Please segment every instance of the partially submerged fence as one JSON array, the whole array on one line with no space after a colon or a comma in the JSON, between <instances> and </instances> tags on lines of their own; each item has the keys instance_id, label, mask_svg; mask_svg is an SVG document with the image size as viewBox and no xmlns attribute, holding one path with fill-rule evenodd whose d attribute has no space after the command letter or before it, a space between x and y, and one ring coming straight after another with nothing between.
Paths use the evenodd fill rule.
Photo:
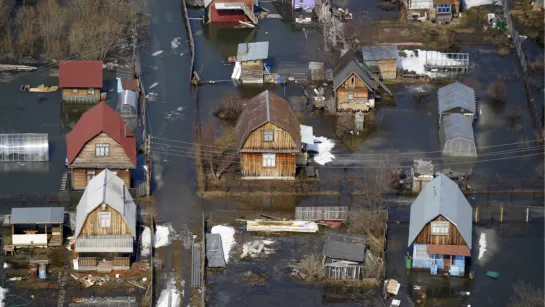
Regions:
<instances>
[{"instance_id":1,"label":"partially submerged fence","mask_svg":"<svg viewBox=\"0 0 545 307\"><path fill-rule=\"evenodd\" d=\"M188 34L188 39L190 47L191 54L191 58L189 76L189 80L191 84L193 80L194 65L195 55L195 48L191 24L190 23L190 18L189 20L187 5L186 0L182 0L182 8L186 30Z\"/></svg>"}]
</instances>

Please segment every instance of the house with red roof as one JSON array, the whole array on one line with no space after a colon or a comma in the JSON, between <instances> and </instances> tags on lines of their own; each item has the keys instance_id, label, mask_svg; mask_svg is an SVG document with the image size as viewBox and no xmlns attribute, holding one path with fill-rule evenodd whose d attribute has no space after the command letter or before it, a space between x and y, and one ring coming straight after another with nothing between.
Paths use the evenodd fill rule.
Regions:
<instances>
[{"instance_id":1,"label":"house with red roof","mask_svg":"<svg viewBox=\"0 0 545 307\"><path fill-rule=\"evenodd\" d=\"M97 104L100 100L100 91L103 86L103 61L83 61L61 60L59 63L59 86L62 90L62 101L66 103Z\"/></svg>"},{"instance_id":2,"label":"house with red roof","mask_svg":"<svg viewBox=\"0 0 545 307\"><path fill-rule=\"evenodd\" d=\"M73 190L84 190L91 179L106 168L113 172L122 179L127 187L131 187L130 170L136 168L136 139L119 114L104 102L101 102L83 114L67 137L67 164L71 174L71 184Z\"/></svg>"}]
</instances>

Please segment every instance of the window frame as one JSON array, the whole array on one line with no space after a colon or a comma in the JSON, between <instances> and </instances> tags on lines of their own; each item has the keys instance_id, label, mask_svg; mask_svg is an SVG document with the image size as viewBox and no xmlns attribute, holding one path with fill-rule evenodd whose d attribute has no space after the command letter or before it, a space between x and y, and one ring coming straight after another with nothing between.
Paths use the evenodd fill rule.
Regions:
<instances>
[{"instance_id":1,"label":"window frame","mask_svg":"<svg viewBox=\"0 0 545 307\"><path fill-rule=\"evenodd\" d=\"M274 130L263 130L263 138L264 142L274 142ZM268 138L270 135L270 139Z\"/></svg>"},{"instance_id":2,"label":"window frame","mask_svg":"<svg viewBox=\"0 0 545 307\"><path fill-rule=\"evenodd\" d=\"M102 211L98 213L98 220L99 228L111 228L111 219L112 215L111 212L106 211ZM106 221L107 221L107 225L103 222Z\"/></svg>"},{"instance_id":3,"label":"window frame","mask_svg":"<svg viewBox=\"0 0 545 307\"><path fill-rule=\"evenodd\" d=\"M348 94L348 100L353 100L355 95L353 94L355 93L351 92L349 93Z\"/></svg>"},{"instance_id":4,"label":"window frame","mask_svg":"<svg viewBox=\"0 0 545 307\"><path fill-rule=\"evenodd\" d=\"M431 233L431 235L448 236L450 231L450 222L446 221L434 221L430 223Z\"/></svg>"},{"instance_id":5,"label":"window frame","mask_svg":"<svg viewBox=\"0 0 545 307\"><path fill-rule=\"evenodd\" d=\"M106 157L110 156L110 144L106 143L99 143L95 145L95 156L98 157Z\"/></svg>"},{"instance_id":6,"label":"window frame","mask_svg":"<svg viewBox=\"0 0 545 307\"><path fill-rule=\"evenodd\" d=\"M94 88L88 88L88 95L93 96L94 96L95 90Z\"/></svg>"},{"instance_id":7,"label":"window frame","mask_svg":"<svg viewBox=\"0 0 545 307\"><path fill-rule=\"evenodd\" d=\"M262 156L262 167L267 168L275 168L276 166L276 154L272 153L263 153Z\"/></svg>"},{"instance_id":8,"label":"window frame","mask_svg":"<svg viewBox=\"0 0 545 307\"><path fill-rule=\"evenodd\" d=\"M452 13L451 12L452 8L451 5L447 4L439 4L437 7L437 13L446 14Z\"/></svg>"}]
</instances>

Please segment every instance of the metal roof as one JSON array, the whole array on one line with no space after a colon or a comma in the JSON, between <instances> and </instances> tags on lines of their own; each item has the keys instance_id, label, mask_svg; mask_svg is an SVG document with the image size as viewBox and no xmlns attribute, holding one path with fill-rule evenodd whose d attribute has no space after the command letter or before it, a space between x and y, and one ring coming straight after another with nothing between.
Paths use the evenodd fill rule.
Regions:
<instances>
[{"instance_id":1,"label":"metal roof","mask_svg":"<svg viewBox=\"0 0 545 307\"><path fill-rule=\"evenodd\" d=\"M471 249L472 243L472 208L464 195L460 190L457 184L443 174L440 175L425 185L425 186L411 206L410 213L410 221L408 243L408 247L412 244L420 232L427 224L440 215L449 220L458 230L469 248Z\"/></svg>"},{"instance_id":2,"label":"metal roof","mask_svg":"<svg viewBox=\"0 0 545 307\"><path fill-rule=\"evenodd\" d=\"M334 90L338 89L343 82L354 72L368 88L372 90L376 88L375 82L373 81L371 77L363 66L364 64L359 63L356 58L355 53L350 51L341 57L339 66L333 71L333 88Z\"/></svg>"},{"instance_id":3,"label":"metal roof","mask_svg":"<svg viewBox=\"0 0 545 307\"><path fill-rule=\"evenodd\" d=\"M103 88L103 61L72 60L61 60L59 63L59 88Z\"/></svg>"},{"instance_id":4,"label":"metal roof","mask_svg":"<svg viewBox=\"0 0 545 307\"><path fill-rule=\"evenodd\" d=\"M263 60L268 58L269 41L264 42L242 43L238 44L237 55L237 61L239 62L259 60Z\"/></svg>"},{"instance_id":5,"label":"metal roof","mask_svg":"<svg viewBox=\"0 0 545 307\"><path fill-rule=\"evenodd\" d=\"M84 235L77 238L75 246L75 251L79 253L85 252L98 253L102 252L115 253L132 253L134 244L133 237L130 235L102 235L88 236Z\"/></svg>"},{"instance_id":6,"label":"metal roof","mask_svg":"<svg viewBox=\"0 0 545 307\"><path fill-rule=\"evenodd\" d=\"M363 262L365 257L365 236L361 235L355 235L339 234L328 231L324 248L324 255L330 258L351 261Z\"/></svg>"},{"instance_id":7,"label":"metal roof","mask_svg":"<svg viewBox=\"0 0 545 307\"><path fill-rule=\"evenodd\" d=\"M399 54L397 45L391 45L387 46L364 46L361 48L363 57L363 61L373 61L391 59L397 59Z\"/></svg>"},{"instance_id":8,"label":"metal roof","mask_svg":"<svg viewBox=\"0 0 545 307\"><path fill-rule=\"evenodd\" d=\"M206 249L207 263L208 267L218 267L225 268L226 265L224 257L224 253L220 234L212 234L206 233Z\"/></svg>"},{"instance_id":9,"label":"metal roof","mask_svg":"<svg viewBox=\"0 0 545 307\"><path fill-rule=\"evenodd\" d=\"M75 236L79 241L79 236L85 221L88 215L103 203L111 207L121 215L131 233L134 238L136 237L136 205L127 187L122 180L109 170L105 169L90 180L78 204L76 211L76 223Z\"/></svg>"},{"instance_id":10,"label":"metal roof","mask_svg":"<svg viewBox=\"0 0 545 307\"><path fill-rule=\"evenodd\" d=\"M471 112L475 114L476 108L476 104L475 91L471 88L459 82L456 82L449 85L439 88L437 93L438 97L438 108L439 114L454 108L462 108Z\"/></svg>"},{"instance_id":11,"label":"metal roof","mask_svg":"<svg viewBox=\"0 0 545 307\"><path fill-rule=\"evenodd\" d=\"M477 154L473 126L473 120L470 118L460 114L449 114L444 117L440 125L440 132L443 145L443 153L453 156L477 157Z\"/></svg>"},{"instance_id":12,"label":"metal roof","mask_svg":"<svg viewBox=\"0 0 545 307\"><path fill-rule=\"evenodd\" d=\"M26 208L12 208L11 213L10 220L10 224L43 224L64 223L64 207L28 207Z\"/></svg>"}]
</instances>

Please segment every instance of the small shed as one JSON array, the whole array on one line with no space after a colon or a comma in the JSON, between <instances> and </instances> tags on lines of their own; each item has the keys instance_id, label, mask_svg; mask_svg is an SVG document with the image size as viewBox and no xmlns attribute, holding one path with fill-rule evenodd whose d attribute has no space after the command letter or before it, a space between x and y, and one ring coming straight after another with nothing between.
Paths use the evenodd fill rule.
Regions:
<instances>
[{"instance_id":1,"label":"small shed","mask_svg":"<svg viewBox=\"0 0 545 307\"><path fill-rule=\"evenodd\" d=\"M364 277L364 263L367 249L365 245L365 236L361 235L351 235L329 232L326 237L326 241L324 247L324 259L323 261L325 270L326 278L330 279L359 280Z\"/></svg>"},{"instance_id":2,"label":"small shed","mask_svg":"<svg viewBox=\"0 0 545 307\"><path fill-rule=\"evenodd\" d=\"M16 246L24 246L28 247L35 246L39 247L62 246L64 215L64 207L27 207L25 208L11 208L10 224L12 228L12 245Z\"/></svg>"},{"instance_id":3,"label":"small shed","mask_svg":"<svg viewBox=\"0 0 545 307\"><path fill-rule=\"evenodd\" d=\"M386 80L391 79L395 79L397 76L397 70L398 48L396 45L390 45L388 46L366 46L362 47L363 61L368 68L372 71L379 74L380 78Z\"/></svg>"},{"instance_id":4,"label":"small shed","mask_svg":"<svg viewBox=\"0 0 545 307\"><path fill-rule=\"evenodd\" d=\"M474 89L458 82L456 82L438 89L438 112L439 124L445 115L454 114L454 113L463 115L471 119L472 122L475 118L476 110L476 98Z\"/></svg>"},{"instance_id":5,"label":"small shed","mask_svg":"<svg viewBox=\"0 0 545 307\"><path fill-rule=\"evenodd\" d=\"M322 62L309 62L309 68L311 76L311 81L324 81L325 79L324 67L324 63Z\"/></svg>"},{"instance_id":6,"label":"small shed","mask_svg":"<svg viewBox=\"0 0 545 307\"><path fill-rule=\"evenodd\" d=\"M264 84L264 62L268 57L269 41L264 42L244 43L238 44L237 55L237 61L241 66L235 65L234 73L232 77L239 80L243 84ZM235 75L235 70L239 70L241 71Z\"/></svg>"},{"instance_id":7,"label":"small shed","mask_svg":"<svg viewBox=\"0 0 545 307\"><path fill-rule=\"evenodd\" d=\"M443 155L455 157L470 157L474 158L477 157L477 152L472 122L471 118L465 116L460 114L451 114L444 117L440 127L440 135L443 151Z\"/></svg>"},{"instance_id":8,"label":"small shed","mask_svg":"<svg viewBox=\"0 0 545 307\"><path fill-rule=\"evenodd\" d=\"M130 90L124 90L118 94L118 98L116 110L120 114L128 128L133 132L136 127L137 123L138 109L138 92Z\"/></svg>"},{"instance_id":9,"label":"small shed","mask_svg":"<svg viewBox=\"0 0 545 307\"><path fill-rule=\"evenodd\" d=\"M214 268L225 268L226 264L224 254L221 237L220 234L216 234L206 233L206 248L207 266Z\"/></svg>"},{"instance_id":10,"label":"small shed","mask_svg":"<svg viewBox=\"0 0 545 307\"><path fill-rule=\"evenodd\" d=\"M425 186L429 182L434 178L434 166L432 161L420 160L414 160L413 165L411 169L412 185L412 189L413 193L419 193Z\"/></svg>"}]
</instances>

